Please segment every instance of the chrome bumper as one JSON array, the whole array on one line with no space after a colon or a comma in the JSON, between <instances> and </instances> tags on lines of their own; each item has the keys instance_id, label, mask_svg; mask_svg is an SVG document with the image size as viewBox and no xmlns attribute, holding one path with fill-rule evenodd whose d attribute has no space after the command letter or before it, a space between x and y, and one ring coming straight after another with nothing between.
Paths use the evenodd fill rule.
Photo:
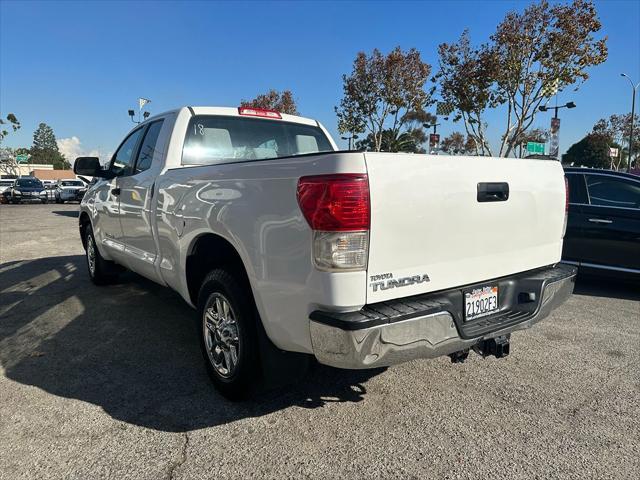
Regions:
<instances>
[{"instance_id":1,"label":"chrome bumper","mask_svg":"<svg viewBox=\"0 0 640 480\"><path fill-rule=\"evenodd\" d=\"M319 362L331 366L349 369L358 369L382 367L417 359L434 358L471 348L480 341L528 328L548 316L550 312L569 298L573 291L576 269L565 265L560 265L535 273L534 277L523 277L516 285L524 284L529 287L538 281L539 301L524 315L511 314L504 323L497 322L479 335L471 338L462 331L460 312L454 309L446 309L412 317L364 328L359 325L344 323L336 325L327 314L311 315L310 328L313 352ZM420 296L420 302L438 303L443 296L437 294ZM517 318L515 322L509 318Z\"/></svg>"}]
</instances>

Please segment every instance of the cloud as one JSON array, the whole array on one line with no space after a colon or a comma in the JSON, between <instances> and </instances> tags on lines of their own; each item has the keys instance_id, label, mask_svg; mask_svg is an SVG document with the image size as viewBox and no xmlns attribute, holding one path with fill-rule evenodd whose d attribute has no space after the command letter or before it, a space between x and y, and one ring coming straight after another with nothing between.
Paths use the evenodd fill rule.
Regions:
<instances>
[{"instance_id":1,"label":"cloud","mask_svg":"<svg viewBox=\"0 0 640 480\"><path fill-rule=\"evenodd\" d=\"M83 156L99 157L102 163L106 162L110 156L108 153L102 152L96 149L86 150L81 141L77 136L71 136L73 137L57 139L58 150L63 154L68 161L73 164L76 157Z\"/></svg>"}]
</instances>

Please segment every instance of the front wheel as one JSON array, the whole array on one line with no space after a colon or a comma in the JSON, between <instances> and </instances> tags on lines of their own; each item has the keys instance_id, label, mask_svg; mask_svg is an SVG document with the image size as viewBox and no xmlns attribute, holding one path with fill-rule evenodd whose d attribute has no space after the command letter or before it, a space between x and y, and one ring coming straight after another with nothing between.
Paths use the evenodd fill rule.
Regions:
<instances>
[{"instance_id":1,"label":"front wheel","mask_svg":"<svg viewBox=\"0 0 640 480\"><path fill-rule=\"evenodd\" d=\"M46 199L42 199L44 200L41 200L42 205L43 204L47 204L48 203Z\"/></svg>"},{"instance_id":2,"label":"front wheel","mask_svg":"<svg viewBox=\"0 0 640 480\"><path fill-rule=\"evenodd\" d=\"M97 285L104 285L113 281L116 277L115 266L112 262L105 260L101 255L97 247L91 226L87 226L85 234L86 253L86 257L89 275L93 283Z\"/></svg>"},{"instance_id":3,"label":"front wheel","mask_svg":"<svg viewBox=\"0 0 640 480\"><path fill-rule=\"evenodd\" d=\"M256 327L258 319L250 288L241 281L235 272L222 268L212 270L206 277L199 292L198 302L200 322L200 342L208 373L216 387L225 397L234 400L246 398L259 380L260 372L257 331Z\"/></svg>"}]
</instances>

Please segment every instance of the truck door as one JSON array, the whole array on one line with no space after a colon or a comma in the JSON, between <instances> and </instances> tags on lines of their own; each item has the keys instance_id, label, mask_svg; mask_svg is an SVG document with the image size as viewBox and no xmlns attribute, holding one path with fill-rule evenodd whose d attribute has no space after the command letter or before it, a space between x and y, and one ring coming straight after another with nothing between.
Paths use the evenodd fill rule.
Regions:
<instances>
[{"instance_id":1,"label":"truck door","mask_svg":"<svg viewBox=\"0 0 640 480\"><path fill-rule=\"evenodd\" d=\"M114 177L100 182L97 186L97 192L95 198L95 207L98 213L94 227L94 232L96 240L109 256L120 263L125 261L123 235L120 220L120 208L119 201L121 180L132 172L133 164L138 145L144 132L144 128L138 128L128 135L113 156L109 168Z\"/></svg>"},{"instance_id":2,"label":"truck door","mask_svg":"<svg viewBox=\"0 0 640 480\"><path fill-rule=\"evenodd\" d=\"M157 120L145 126L142 139L136 152L135 161L130 175L119 178L118 185L120 191L119 200L119 217L122 230L126 266L152 280L161 282L155 267L157 252L154 235L152 229L152 203L154 191L155 180L162 167L164 155L164 146L168 133L162 134L164 120Z\"/></svg>"}]
</instances>

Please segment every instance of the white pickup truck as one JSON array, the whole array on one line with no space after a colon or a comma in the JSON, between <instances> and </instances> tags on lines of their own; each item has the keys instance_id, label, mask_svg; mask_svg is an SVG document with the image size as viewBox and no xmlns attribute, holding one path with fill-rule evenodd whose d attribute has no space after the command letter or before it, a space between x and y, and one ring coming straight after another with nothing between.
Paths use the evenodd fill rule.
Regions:
<instances>
[{"instance_id":1,"label":"white pickup truck","mask_svg":"<svg viewBox=\"0 0 640 480\"><path fill-rule=\"evenodd\" d=\"M75 173L100 178L86 193L80 207L79 225L91 279L97 284L108 283L122 266L177 291L190 306L197 308L201 346L209 374L222 393L231 398L246 396L273 357L296 363L299 354L313 355L322 364L351 369L386 366L414 359L449 355L453 361L463 361L471 349L482 355L507 356L511 332L532 326L572 294L575 268L559 264L566 221L567 191L561 166L557 161L345 151L339 151L323 126L315 120L252 108L185 107L147 119L128 134L104 169L96 158L82 157L75 161Z\"/></svg>"}]
</instances>

